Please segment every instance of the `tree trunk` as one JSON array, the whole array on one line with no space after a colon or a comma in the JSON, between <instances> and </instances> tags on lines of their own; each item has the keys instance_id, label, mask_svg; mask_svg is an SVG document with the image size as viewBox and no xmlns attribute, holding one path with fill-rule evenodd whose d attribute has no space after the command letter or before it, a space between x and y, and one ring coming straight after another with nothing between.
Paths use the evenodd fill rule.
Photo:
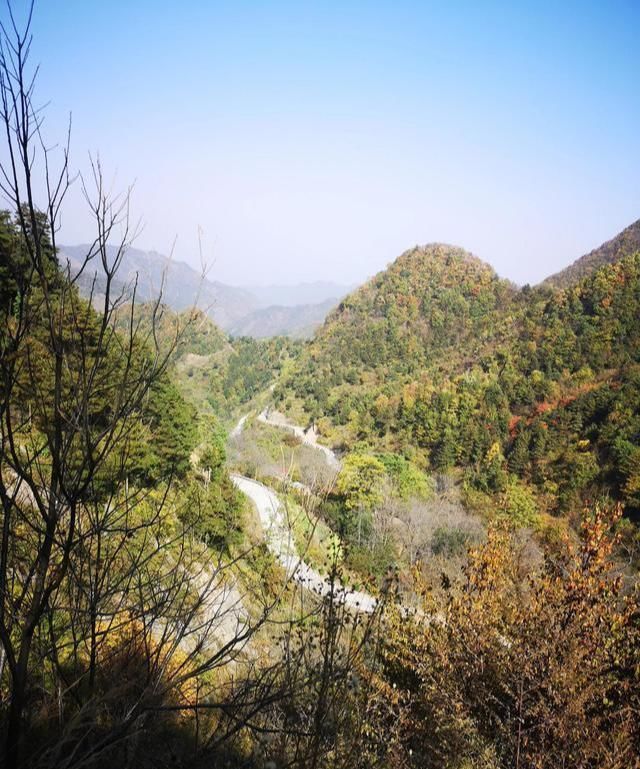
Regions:
<instances>
[{"instance_id":1,"label":"tree trunk","mask_svg":"<svg viewBox=\"0 0 640 769\"><path fill-rule=\"evenodd\" d=\"M19 664L13 681L8 718L5 746L5 769L17 769L21 761L23 744L23 714L25 702L26 678L26 668Z\"/></svg>"}]
</instances>

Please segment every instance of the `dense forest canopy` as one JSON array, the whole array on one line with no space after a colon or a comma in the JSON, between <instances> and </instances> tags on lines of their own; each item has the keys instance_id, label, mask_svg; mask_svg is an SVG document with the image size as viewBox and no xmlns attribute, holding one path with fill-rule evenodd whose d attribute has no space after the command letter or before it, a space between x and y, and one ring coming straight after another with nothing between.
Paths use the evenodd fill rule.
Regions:
<instances>
[{"instance_id":1,"label":"dense forest canopy","mask_svg":"<svg viewBox=\"0 0 640 769\"><path fill-rule=\"evenodd\" d=\"M307 419L318 422L331 440L348 447L358 440L402 452L434 471L463 467L471 484L482 491L502 492L512 476L522 481L535 493L539 505L553 512L575 510L583 499L609 495L623 502L630 516L638 514L638 448L640 429L638 404L640 288L640 254L622 255L563 290L546 286L518 289L497 277L490 268L459 249L437 245L406 252L388 269L345 300L278 386L276 396L286 409L302 409Z\"/></svg>"}]
</instances>

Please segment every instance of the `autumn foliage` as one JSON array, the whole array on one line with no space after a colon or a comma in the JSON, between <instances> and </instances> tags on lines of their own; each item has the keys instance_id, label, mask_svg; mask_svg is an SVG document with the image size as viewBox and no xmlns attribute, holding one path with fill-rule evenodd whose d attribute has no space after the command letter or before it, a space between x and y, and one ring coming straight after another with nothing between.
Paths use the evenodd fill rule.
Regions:
<instances>
[{"instance_id":1,"label":"autumn foliage","mask_svg":"<svg viewBox=\"0 0 640 769\"><path fill-rule=\"evenodd\" d=\"M399 692L401 730L396 747L395 765L417 767L516 767L520 769L554 769L560 767L621 769L638 765L640 697L640 611L637 591L625 592L621 577L613 572L610 558L615 541L613 529L620 512L597 510L584 520L579 544L565 541L556 556L547 558L541 567L523 578L517 542L505 529L492 529L486 543L472 554L462 592L450 600L445 615L434 616L428 592L424 596L425 612L410 620L399 609L391 620L384 649L382 678Z\"/></svg>"}]
</instances>

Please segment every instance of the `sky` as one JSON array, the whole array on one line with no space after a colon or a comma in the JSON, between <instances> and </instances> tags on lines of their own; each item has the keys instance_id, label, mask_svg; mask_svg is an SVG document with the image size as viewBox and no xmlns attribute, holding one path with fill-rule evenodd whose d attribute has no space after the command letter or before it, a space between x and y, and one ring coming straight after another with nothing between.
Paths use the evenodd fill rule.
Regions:
<instances>
[{"instance_id":1,"label":"sky","mask_svg":"<svg viewBox=\"0 0 640 769\"><path fill-rule=\"evenodd\" d=\"M115 191L134 183L131 212L144 224L135 245L168 253L197 266L201 250L215 280L241 285L300 282L326 278L352 285L375 273L411 246L436 241L460 245L492 264L499 274L521 284L538 282L640 218L640 1L564 2L286 2L121 0L99 3L82 0L38 0L35 10L33 60L41 65L37 96L48 104L45 131L50 144L64 137L66 119L72 113L72 164L86 174L89 153L97 153ZM79 243L90 239L92 230L77 183L66 200L59 243Z\"/></svg>"}]
</instances>

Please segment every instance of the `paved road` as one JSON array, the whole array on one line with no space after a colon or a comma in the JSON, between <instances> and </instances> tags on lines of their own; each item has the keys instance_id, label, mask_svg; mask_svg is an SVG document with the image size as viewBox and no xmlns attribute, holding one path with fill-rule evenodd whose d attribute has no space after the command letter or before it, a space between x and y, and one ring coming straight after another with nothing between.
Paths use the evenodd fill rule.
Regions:
<instances>
[{"instance_id":1,"label":"paved road","mask_svg":"<svg viewBox=\"0 0 640 769\"><path fill-rule=\"evenodd\" d=\"M232 439L238 437L242 432L244 428L244 425L249 415L248 413L240 418L238 422L233 429L229 432L229 438Z\"/></svg>"},{"instance_id":2,"label":"paved road","mask_svg":"<svg viewBox=\"0 0 640 769\"><path fill-rule=\"evenodd\" d=\"M328 465L334 470L339 471L341 467L340 461L335 453L331 449L317 442L317 432L313 429L305 430L300 426L295 424L288 420L284 415L273 409L268 408L263 410L258 416L258 420L271 426L286 430L293 433L297 437L304 443L322 452L324 455Z\"/></svg>"},{"instance_id":3,"label":"paved road","mask_svg":"<svg viewBox=\"0 0 640 769\"><path fill-rule=\"evenodd\" d=\"M254 480L235 474L230 476L235 485L253 501L257 509L266 537L267 545L286 571L287 576L306 588L320 595L328 595L331 590L330 581L306 563L297 555L283 506L275 492L266 486ZM336 595L338 600L354 611L369 613L373 612L378 601L371 595L340 586Z\"/></svg>"}]
</instances>

